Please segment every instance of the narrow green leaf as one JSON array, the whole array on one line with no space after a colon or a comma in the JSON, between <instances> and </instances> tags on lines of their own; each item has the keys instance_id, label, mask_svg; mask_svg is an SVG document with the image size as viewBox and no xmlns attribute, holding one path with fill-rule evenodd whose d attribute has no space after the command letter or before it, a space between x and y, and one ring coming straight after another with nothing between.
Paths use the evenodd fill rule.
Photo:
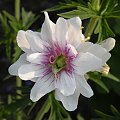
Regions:
<instances>
[{"instance_id":1,"label":"narrow green leaf","mask_svg":"<svg viewBox=\"0 0 120 120\"><path fill-rule=\"evenodd\" d=\"M2 12L7 16L5 17L7 17L12 21L16 21L16 18L12 15L9 13L5 11Z\"/></svg>"},{"instance_id":2,"label":"narrow green leaf","mask_svg":"<svg viewBox=\"0 0 120 120\"><path fill-rule=\"evenodd\" d=\"M42 107L39 112L38 112L36 117L35 120L42 120L44 116L49 110L51 105L49 101L49 99L47 99Z\"/></svg>"},{"instance_id":3,"label":"narrow green leaf","mask_svg":"<svg viewBox=\"0 0 120 120\"><path fill-rule=\"evenodd\" d=\"M103 39L105 39L111 36L111 37L115 37L115 35L109 26L106 19L102 19L102 31Z\"/></svg>"},{"instance_id":4,"label":"narrow green leaf","mask_svg":"<svg viewBox=\"0 0 120 120\"><path fill-rule=\"evenodd\" d=\"M98 115L99 116L102 118L104 119L102 120L115 120L115 117L114 117L110 115L108 115L100 111L96 110L95 111Z\"/></svg>"},{"instance_id":5,"label":"narrow green leaf","mask_svg":"<svg viewBox=\"0 0 120 120\"><path fill-rule=\"evenodd\" d=\"M109 106L111 107L111 110L114 115L120 117L120 113L113 105Z\"/></svg>"},{"instance_id":6,"label":"narrow green leaf","mask_svg":"<svg viewBox=\"0 0 120 120\"><path fill-rule=\"evenodd\" d=\"M102 74L102 76L108 78L117 82L120 82L120 79L113 75L114 74L109 73L108 75Z\"/></svg>"},{"instance_id":7,"label":"narrow green leaf","mask_svg":"<svg viewBox=\"0 0 120 120\"><path fill-rule=\"evenodd\" d=\"M96 83L97 84L102 88L108 93L109 93L109 89L107 87L102 81L100 77L99 73L88 73L88 75L89 79Z\"/></svg>"},{"instance_id":8,"label":"narrow green leaf","mask_svg":"<svg viewBox=\"0 0 120 120\"><path fill-rule=\"evenodd\" d=\"M104 17L108 18L115 18L120 19L120 10L116 10L118 11L114 11Z\"/></svg>"},{"instance_id":9,"label":"narrow green leaf","mask_svg":"<svg viewBox=\"0 0 120 120\"><path fill-rule=\"evenodd\" d=\"M88 9L86 8L79 7L78 9L80 10L75 10L63 13L57 15L67 18L71 18L74 17L79 16L82 20L85 19L96 16L96 14Z\"/></svg>"}]
</instances>

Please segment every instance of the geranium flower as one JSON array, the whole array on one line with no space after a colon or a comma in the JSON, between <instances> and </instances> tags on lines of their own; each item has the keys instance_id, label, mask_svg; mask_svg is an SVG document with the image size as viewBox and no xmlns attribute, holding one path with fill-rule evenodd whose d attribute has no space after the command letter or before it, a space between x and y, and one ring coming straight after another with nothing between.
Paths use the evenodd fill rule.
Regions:
<instances>
[{"instance_id":1,"label":"geranium flower","mask_svg":"<svg viewBox=\"0 0 120 120\"><path fill-rule=\"evenodd\" d=\"M33 102L37 101L46 94L54 90L55 90L55 98L62 102L63 106L69 111L73 111L77 108L78 100L80 94L88 98L92 96L93 92L91 88L87 82L84 76L87 72L91 71L100 70L110 57L110 53L105 49L105 43L103 48L102 45L94 44L90 42L84 42L84 36L81 30L81 25L82 23L79 17L76 17L66 20L60 16L55 24L50 20L47 12L45 12L45 20L43 24L40 32L34 32L30 30L25 31L21 30L18 32L17 39L18 46L25 52L20 57L14 64L10 66L9 71L11 75L19 76L23 80L30 80L36 82L32 89L30 94L30 98Z\"/></svg>"}]
</instances>

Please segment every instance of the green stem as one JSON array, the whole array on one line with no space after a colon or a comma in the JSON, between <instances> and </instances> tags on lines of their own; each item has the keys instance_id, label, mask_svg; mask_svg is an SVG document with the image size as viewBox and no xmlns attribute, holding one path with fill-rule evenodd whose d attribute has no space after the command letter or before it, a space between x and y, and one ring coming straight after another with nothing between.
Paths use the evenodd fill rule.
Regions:
<instances>
[{"instance_id":1,"label":"green stem","mask_svg":"<svg viewBox=\"0 0 120 120\"><path fill-rule=\"evenodd\" d=\"M18 77L16 77L16 86L19 88L22 86L22 82L20 78ZM16 93L18 94L17 97L17 99L20 99L22 97L20 96L22 93L23 92L19 89L17 89Z\"/></svg>"},{"instance_id":2,"label":"green stem","mask_svg":"<svg viewBox=\"0 0 120 120\"><path fill-rule=\"evenodd\" d=\"M51 105L49 99L50 98L48 98L43 105L39 112L38 112L36 117L35 120L42 120L44 116L49 110Z\"/></svg>"},{"instance_id":3,"label":"green stem","mask_svg":"<svg viewBox=\"0 0 120 120\"><path fill-rule=\"evenodd\" d=\"M22 86L22 82L19 77L16 77L16 87L20 87L19 88ZM22 97L20 96L22 93L23 92L19 89L16 90L17 95L16 98L19 99ZM17 116L17 120L22 120L22 115L21 111L18 111Z\"/></svg>"},{"instance_id":4,"label":"green stem","mask_svg":"<svg viewBox=\"0 0 120 120\"><path fill-rule=\"evenodd\" d=\"M20 0L15 0L15 16L18 21L20 20ZM22 86L22 82L17 76L16 78L16 87L21 87ZM17 120L22 120L22 115L20 110L17 114ZM19 95L16 96L18 100L19 99L22 97L18 96L22 94L22 91L21 90L17 90L16 93ZM15 52L16 52L16 51L15 50Z\"/></svg>"},{"instance_id":5,"label":"green stem","mask_svg":"<svg viewBox=\"0 0 120 120\"><path fill-rule=\"evenodd\" d=\"M85 33L85 38L87 38L91 36L96 26L98 19L96 16L95 18L91 18Z\"/></svg>"},{"instance_id":6,"label":"green stem","mask_svg":"<svg viewBox=\"0 0 120 120\"><path fill-rule=\"evenodd\" d=\"M20 0L15 0L15 16L18 21L19 21L20 17Z\"/></svg>"}]
</instances>

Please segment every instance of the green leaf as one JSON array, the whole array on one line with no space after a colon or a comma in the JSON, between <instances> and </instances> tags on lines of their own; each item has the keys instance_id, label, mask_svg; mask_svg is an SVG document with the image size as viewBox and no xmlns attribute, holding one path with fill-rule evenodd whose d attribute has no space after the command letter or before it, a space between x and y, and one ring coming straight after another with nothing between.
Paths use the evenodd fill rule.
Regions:
<instances>
[{"instance_id":1,"label":"green leaf","mask_svg":"<svg viewBox=\"0 0 120 120\"><path fill-rule=\"evenodd\" d=\"M22 8L22 25L25 31L26 30L40 17L38 16L37 16L30 11L31 12L27 12L23 9L25 8Z\"/></svg>"},{"instance_id":2,"label":"green leaf","mask_svg":"<svg viewBox=\"0 0 120 120\"><path fill-rule=\"evenodd\" d=\"M113 12L113 10L117 5L117 0L102 0L101 7L100 6L100 11L99 11L101 15L103 15L107 13L110 13L112 10Z\"/></svg>"},{"instance_id":3,"label":"green leaf","mask_svg":"<svg viewBox=\"0 0 120 120\"><path fill-rule=\"evenodd\" d=\"M104 119L102 120L115 120L115 117L114 117L110 115L108 115L100 111L96 110L95 111L98 115L99 116L102 118Z\"/></svg>"},{"instance_id":4,"label":"green leaf","mask_svg":"<svg viewBox=\"0 0 120 120\"><path fill-rule=\"evenodd\" d=\"M51 8L49 8L43 11L55 11L60 10L73 8L77 8L79 6L85 7L85 5L84 5L80 2L71 1L69 0L70 1L67 0L66 3L59 2L59 5L57 5Z\"/></svg>"},{"instance_id":5,"label":"green leaf","mask_svg":"<svg viewBox=\"0 0 120 120\"><path fill-rule=\"evenodd\" d=\"M88 75L88 78L97 84L102 88L108 93L109 93L109 90L106 85L102 82L101 78L101 74L97 72L92 73L90 72L86 75Z\"/></svg>"},{"instance_id":6,"label":"green leaf","mask_svg":"<svg viewBox=\"0 0 120 120\"><path fill-rule=\"evenodd\" d=\"M101 19L99 19L95 28L94 33L95 34L99 34L97 33L101 32Z\"/></svg>"},{"instance_id":7,"label":"green leaf","mask_svg":"<svg viewBox=\"0 0 120 120\"><path fill-rule=\"evenodd\" d=\"M108 18L115 18L120 19L120 10L116 10L118 11L114 11L104 17Z\"/></svg>"},{"instance_id":8,"label":"green leaf","mask_svg":"<svg viewBox=\"0 0 120 120\"><path fill-rule=\"evenodd\" d=\"M42 120L44 116L49 110L51 105L49 100L46 100L39 112L38 112L36 117L35 120Z\"/></svg>"},{"instance_id":9,"label":"green leaf","mask_svg":"<svg viewBox=\"0 0 120 120\"><path fill-rule=\"evenodd\" d=\"M100 7L100 0L90 0L89 4L88 2L89 6L91 6L92 9L96 11L99 11Z\"/></svg>"},{"instance_id":10,"label":"green leaf","mask_svg":"<svg viewBox=\"0 0 120 120\"><path fill-rule=\"evenodd\" d=\"M120 118L120 112L112 105L110 106L111 108L112 113L116 116L119 116Z\"/></svg>"},{"instance_id":11,"label":"green leaf","mask_svg":"<svg viewBox=\"0 0 120 120\"><path fill-rule=\"evenodd\" d=\"M102 33L103 39L105 39L111 36L111 37L115 37L115 35L109 26L106 19L102 19Z\"/></svg>"},{"instance_id":12,"label":"green leaf","mask_svg":"<svg viewBox=\"0 0 120 120\"><path fill-rule=\"evenodd\" d=\"M113 75L114 74L109 73L108 75L102 74L102 76L108 78L117 82L120 82L120 79Z\"/></svg>"},{"instance_id":13,"label":"green leaf","mask_svg":"<svg viewBox=\"0 0 120 120\"><path fill-rule=\"evenodd\" d=\"M16 18L14 16L9 13L5 11L2 12L7 16L5 17L9 17L7 18L12 21L16 21Z\"/></svg>"},{"instance_id":14,"label":"green leaf","mask_svg":"<svg viewBox=\"0 0 120 120\"><path fill-rule=\"evenodd\" d=\"M71 18L74 17L79 16L82 20L85 19L96 16L96 13L92 11L87 8L83 7L78 7L78 10L75 10L63 13L57 15L67 18Z\"/></svg>"}]
</instances>

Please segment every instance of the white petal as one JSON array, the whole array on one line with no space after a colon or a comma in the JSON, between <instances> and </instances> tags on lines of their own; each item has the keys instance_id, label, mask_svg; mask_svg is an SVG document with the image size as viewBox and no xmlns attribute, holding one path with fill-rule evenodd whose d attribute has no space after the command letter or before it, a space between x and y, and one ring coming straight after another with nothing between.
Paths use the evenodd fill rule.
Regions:
<instances>
[{"instance_id":1,"label":"white petal","mask_svg":"<svg viewBox=\"0 0 120 120\"><path fill-rule=\"evenodd\" d=\"M30 50L30 45L26 37L26 32L22 30L20 30L19 32L18 30L17 38L17 42L19 47L24 51L28 53L32 50Z\"/></svg>"},{"instance_id":2,"label":"white petal","mask_svg":"<svg viewBox=\"0 0 120 120\"><path fill-rule=\"evenodd\" d=\"M27 61L32 62L30 63L42 64L42 62L46 60L45 58L46 58L44 53L34 53L32 54L27 54Z\"/></svg>"},{"instance_id":3,"label":"white petal","mask_svg":"<svg viewBox=\"0 0 120 120\"><path fill-rule=\"evenodd\" d=\"M55 32L57 42L59 43L61 47L64 47L66 45L68 37L68 26L67 21L63 18L60 17L60 19L59 17L56 23L56 27Z\"/></svg>"},{"instance_id":4,"label":"white petal","mask_svg":"<svg viewBox=\"0 0 120 120\"><path fill-rule=\"evenodd\" d=\"M47 12L44 12L45 16L45 20L42 26L41 31L41 36L42 40L44 40L49 43L51 41L54 39L54 35L53 35L55 31L55 24L50 20Z\"/></svg>"},{"instance_id":5,"label":"white petal","mask_svg":"<svg viewBox=\"0 0 120 120\"><path fill-rule=\"evenodd\" d=\"M85 39L83 34L82 33L81 27L82 23L79 17L76 17L72 18L67 20L67 21L69 28L68 32L69 36L69 42L77 49L79 47L80 43L84 41L84 39Z\"/></svg>"},{"instance_id":6,"label":"white petal","mask_svg":"<svg viewBox=\"0 0 120 120\"><path fill-rule=\"evenodd\" d=\"M111 51L113 49L115 45L115 39L113 38L109 38L100 43L102 47L106 49L107 51Z\"/></svg>"},{"instance_id":7,"label":"white petal","mask_svg":"<svg viewBox=\"0 0 120 120\"><path fill-rule=\"evenodd\" d=\"M75 47L70 44L67 44L67 49L69 50L69 54L68 52L69 56L76 56L78 53L75 48Z\"/></svg>"},{"instance_id":8,"label":"white petal","mask_svg":"<svg viewBox=\"0 0 120 120\"><path fill-rule=\"evenodd\" d=\"M76 87L75 78L73 74L69 74L65 72L62 72L59 79L56 80L55 84L56 88L58 88L63 95L67 96L72 95L75 91Z\"/></svg>"},{"instance_id":9,"label":"white petal","mask_svg":"<svg viewBox=\"0 0 120 120\"><path fill-rule=\"evenodd\" d=\"M97 57L100 57L98 58L102 59L102 64L104 65L108 60L111 56L111 54L104 48L97 44L95 44L93 45L86 50L87 51L90 53L91 53Z\"/></svg>"},{"instance_id":10,"label":"white petal","mask_svg":"<svg viewBox=\"0 0 120 120\"><path fill-rule=\"evenodd\" d=\"M33 87L31 91L30 98L33 102L36 102L37 101L46 94L54 90L55 89L54 84L54 77L50 74L47 75L41 78L39 78Z\"/></svg>"},{"instance_id":11,"label":"white petal","mask_svg":"<svg viewBox=\"0 0 120 120\"><path fill-rule=\"evenodd\" d=\"M29 80L35 77L39 77L41 72L40 67L39 65L31 64L25 64L23 65L18 69L18 73L19 77L23 80Z\"/></svg>"},{"instance_id":12,"label":"white petal","mask_svg":"<svg viewBox=\"0 0 120 120\"><path fill-rule=\"evenodd\" d=\"M71 111L75 111L73 110L77 109L78 102L80 93L81 92L77 90L79 89L75 90L75 91L73 95L68 96L64 96L60 91L56 89L55 92L55 98L60 101L61 101L66 110Z\"/></svg>"},{"instance_id":13,"label":"white petal","mask_svg":"<svg viewBox=\"0 0 120 120\"><path fill-rule=\"evenodd\" d=\"M74 17L67 20L72 26L73 26L77 29L79 30L82 25L82 22L80 18L78 17Z\"/></svg>"},{"instance_id":14,"label":"white petal","mask_svg":"<svg viewBox=\"0 0 120 120\"><path fill-rule=\"evenodd\" d=\"M18 70L20 66L26 63L27 63L26 58L26 53L25 53L23 54L22 54L18 60L13 64L10 66L8 70L11 75L19 76L18 75Z\"/></svg>"},{"instance_id":15,"label":"white petal","mask_svg":"<svg viewBox=\"0 0 120 120\"><path fill-rule=\"evenodd\" d=\"M94 45L93 44L92 42L84 42L80 44L79 47L78 49L77 47L78 52L87 52L88 51L88 47L89 48Z\"/></svg>"},{"instance_id":16,"label":"white petal","mask_svg":"<svg viewBox=\"0 0 120 120\"><path fill-rule=\"evenodd\" d=\"M82 95L89 98L92 96L93 96L93 92L90 86L87 82L85 78L83 77L85 76L76 75L75 78L76 76L76 80L79 86L79 90Z\"/></svg>"},{"instance_id":17,"label":"white petal","mask_svg":"<svg viewBox=\"0 0 120 120\"><path fill-rule=\"evenodd\" d=\"M94 71L101 68L102 66L102 60L90 53L86 52L87 53L79 53L77 57L73 62L74 66L73 66L75 70L76 73L82 75L83 75L88 72L90 71Z\"/></svg>"},{"instance_id":18,"label":"white petal","mask_svg":"<svg viewBox=\"0 0 120 120\"><path fill-rule=\"evenodd\" d=\"M47 43L41 40L40 35L40 33L31 31L32 30L27 30L26 33L26 37L30 45L32 51L35 52L43 52L44 48L45 50L45 45L47 45Z\"/></svg>"}]
</instances>

